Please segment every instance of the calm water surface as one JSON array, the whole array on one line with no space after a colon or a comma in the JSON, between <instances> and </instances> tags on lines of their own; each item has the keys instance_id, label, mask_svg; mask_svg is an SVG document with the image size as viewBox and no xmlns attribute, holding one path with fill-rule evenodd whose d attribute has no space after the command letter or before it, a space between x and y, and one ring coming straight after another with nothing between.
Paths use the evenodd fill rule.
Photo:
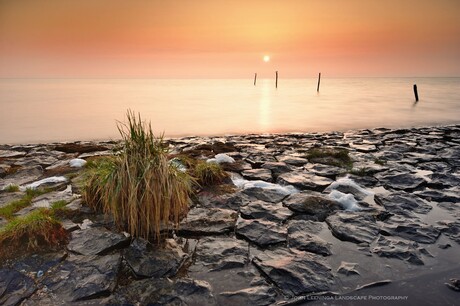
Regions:
<instances>
[{"instance_id":1,"label":"calm water surface","mask_svg":"<svg viewBox=\"0 0 460 306\"><path fill-rule=\"evenodd\" d=\"M252 80L170 80L146 79L0 79L0 143L20 143L81 140L95 140L117 138L116 120L123 120L128 108L140 113L144 119L151 120L154 130L158 133L164 132L167 136L210 135L245 133L300 132L342 130L379 127L400 127L460 123L460 78L365 78L329 79L323 76L320 94L316 92L316 79L280 79L278 89L274 89L274 80L258 80L257 86L253 86ZM415 82L419 87L420 102L415 105L412 86Z\"/></svg>"}]
</instances>

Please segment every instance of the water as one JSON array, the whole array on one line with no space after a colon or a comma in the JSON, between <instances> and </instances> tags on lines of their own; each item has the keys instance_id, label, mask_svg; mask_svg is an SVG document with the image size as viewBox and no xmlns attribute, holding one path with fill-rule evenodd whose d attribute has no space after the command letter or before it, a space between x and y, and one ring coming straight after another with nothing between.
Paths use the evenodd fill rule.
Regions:
<instances>
[{"instance_id":1,"label":"water","mask_svg":"<svg viewBox=\"0 0 460 306\"><path fill-rule=\"evenodd\" d=\"M322 77L320 94L316 92L316 79L280 79L278 89L274 89L274 80L259 80L254 88L251 79L240 80L230 79L197 80L149 79L0 79L0 143L30 143L60 141L113 139L119 138L115 120L123 120L127 109L131 109L141 113L143 118L151 120L155 133L164 132L166 136L209 135L248 133L305 132L381 127L403 127L460 123L460 78L359 78L337 79ZM414 104L413 83L418 84L420 103Z\"/></svg>"}]
</instances>

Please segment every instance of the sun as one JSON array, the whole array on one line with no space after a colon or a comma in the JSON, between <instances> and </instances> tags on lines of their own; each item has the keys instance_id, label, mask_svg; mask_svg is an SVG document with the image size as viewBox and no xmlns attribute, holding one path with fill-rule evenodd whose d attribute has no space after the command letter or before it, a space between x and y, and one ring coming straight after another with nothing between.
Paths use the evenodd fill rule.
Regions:
<instances>
[{"instance_id":1,"label":"sun","mask_svg":"<svg viewBox=\"0 0 460 306\"><path fill-rule=\"evenodd\" d=\"M263 57L263 61L265 62L269 62L270 60L270 56L266 55Z\"/></svg>"}]
</instances>

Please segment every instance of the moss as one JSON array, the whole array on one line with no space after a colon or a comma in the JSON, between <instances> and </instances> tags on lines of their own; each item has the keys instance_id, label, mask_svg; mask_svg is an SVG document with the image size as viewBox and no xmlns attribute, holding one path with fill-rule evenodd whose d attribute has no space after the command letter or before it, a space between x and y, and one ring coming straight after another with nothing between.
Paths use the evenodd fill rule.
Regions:
<instances>
[{"instance_id":1,"label":"moss","mask_svg":"<svg viewBox=\"0 0 460 306\"><path fill-rule=\"evenodd\" d=\"M19 186L17 185L11 184L7 186L4 190L6 192L18 192L19 190Z\"/></svg>"},{"instance_id":2,"label":"moss","mask_svg":"<svg viewBox=\"0 0 460 306\"><path fill-rule=\"evenodd\" d=\"M59 246L63 245L67 242L68 234L58 221L54 217L50 210L40 209L32 212L22 217L18 217L13 219L0 230L0 259L4 259L16 257L22 253L26 253L40 251L44 251L57 248Z\"/></svg>"},{"instance_id":3,"label":"moss","mask_svg":"<svg viewBox=\"0 0 460 306\"><path fill-rule=\"evenodd\" d=\"M24 196L20 199L12 202L0 208L0 216L10 220L13 216L13 214L26 207L30 206L33 199L34 198L40 195L50 192L50 190L48 189L27 189Z\"/></svg>"},{"instance_id":4,"label":"moss","mask_svg":"<svg viewBox=\"0 0 460 306\"><path fill-rule=\"evenodd\" d=\"M347 149L343 148L312 148L307 152L306 157L310 162L314 162L350 169L353 167L353 162L351 158Z\"/></svg>"}]
</instances>

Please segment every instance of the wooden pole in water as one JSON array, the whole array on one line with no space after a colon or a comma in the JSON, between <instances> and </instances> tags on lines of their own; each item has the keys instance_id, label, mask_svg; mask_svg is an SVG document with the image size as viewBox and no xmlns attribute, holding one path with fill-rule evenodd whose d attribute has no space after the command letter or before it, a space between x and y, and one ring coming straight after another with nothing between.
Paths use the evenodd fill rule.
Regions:
<instances>
[{"instance_id":1,"label":"wooden pole in water","mask_svg":"<svg viewBox=\"0 0 460 306\"><path fill-rule=\"evenodd\" d=\"M321 73L319 73L318 80L317 88L317 92L319 92L320 84L321 77Z\"/></svg>"},{"instance_id":2,"label":"wooden pole in water","mask_svg":"<svg viewBox=\"0 0 460 306\"><path fill-rule=\"evenodd\" d=\"M277 88L278 82L278 71L276 71L275 87Z\"/></svg>"},{"instance_id":3,"label":"wooden pole in water","mask_svg":"<svg viewBox=\"0 0 460 306\"><path fill-rule=\"evenodd\" d=\"M254 86L256 86L257 73L255 73L254 80Z\"/></svg>"},{"instance_id":4,"label":"wooden pole in water","mask_svg":"<svg viewBox=\"0 0 460 306\"><path fill-rule=\"evenodd\" d=\"M420 101L419 100L417 86L415 83L413 86L413 88L416 102Z\"/></svg>"}]
</instances>

